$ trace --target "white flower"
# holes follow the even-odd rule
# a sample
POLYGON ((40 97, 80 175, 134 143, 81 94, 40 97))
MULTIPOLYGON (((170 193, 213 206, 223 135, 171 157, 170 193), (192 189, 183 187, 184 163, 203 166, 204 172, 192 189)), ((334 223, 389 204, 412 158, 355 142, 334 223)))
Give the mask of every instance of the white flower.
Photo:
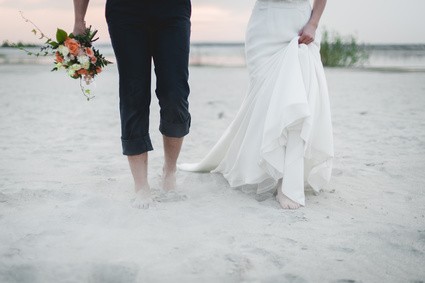
POLYGON ((59 45, 58 49, 59 53, 60 53, 65 57, 69 54, 69 50, 66 46, 62 45, 59 45))
POLYGON ((70 66, 69 69, 76 71, 82 68, 83 67, 79 64, 74 64, 70 66))
POLYGON ((90 62, 86 62, 83 66, 82 64, 82 67, 87 70, 90 68, 90 62))
POLYGON ((74 64, 70 66, 69 66, 67 71, 69 76, 72 77, 75 75, 76 71, 80 70, 81 69, 81 65, 79 64, 74 64))
POLYGON ((78 61, 84 69, 89 69, 90 65, 90 58, 88 56, 82 55, 77 57, 78 61))
POLYGON ((76 70, 71 69, 70 67, 68 70, 68 74, 71 78, 72 77, 75 75, 76 70))

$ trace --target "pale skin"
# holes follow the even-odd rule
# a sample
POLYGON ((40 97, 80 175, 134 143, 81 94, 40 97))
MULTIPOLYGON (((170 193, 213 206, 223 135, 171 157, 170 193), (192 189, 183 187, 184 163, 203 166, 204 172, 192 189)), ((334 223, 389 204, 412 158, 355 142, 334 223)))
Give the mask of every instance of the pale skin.
MULTIPOLYGON (((151 190, 148 180, 148 153, 146 152, 142 154, 130 156, 127 157, 134 181, 134 186, 136 194, 136 198, 133 205, 138 208, 148 208, 153 204, 151 190)), ((183 138, 178 138, 163 136, 164 152, 164 162, 162 178, 162 189, 167 192, 175 190, 176 186, 176 164, 183 142, 183 138)), ((86 28, 85 17, 87 11, 89 0, 74 0, 74 8, 75 16, 73 34, 76 35, 84 33, 86 28)))
POLYGON ((299 35, 300 36, 299 40, 299 44, 309 44, 313 42, 315 38, 315 34, 317 29, 324 10, 327 2, 327 0, 314 0, 313 8, 312 11, 310 19, 306 25, 300 30, 299 35))

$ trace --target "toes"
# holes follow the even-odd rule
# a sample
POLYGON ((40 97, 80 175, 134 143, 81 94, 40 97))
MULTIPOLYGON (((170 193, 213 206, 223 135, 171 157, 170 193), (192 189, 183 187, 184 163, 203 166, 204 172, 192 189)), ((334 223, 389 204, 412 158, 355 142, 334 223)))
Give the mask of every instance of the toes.
POLYGON ((133 208, 140 209, 148 209, 149 207, 149 205, 147 204, 134 202, 132 205, 133 208))
POLYGON ((295 210, 296 209, 300 208, 300 205, 298 204, 293 204, 291 207, 291 209, 295 210))
POLYGON ((279 203, 283 209, 295 210, 300 208, 301 206, 301 205, 290 200, 283 198, 284 199, 278 198, 276 198, 279 203))
POLYGON ((288 204, 289 209, 294 210, 300 207, 296 204, 294 203, 290 203, 292 204, 288 204))
POLYGON ((154 203, 152 199, 150 198, 140 199, 142 198, 137 198, 133 200, 132 205, 134 208, 141 209, 148 209, 152 207, 154 207, 154 203))

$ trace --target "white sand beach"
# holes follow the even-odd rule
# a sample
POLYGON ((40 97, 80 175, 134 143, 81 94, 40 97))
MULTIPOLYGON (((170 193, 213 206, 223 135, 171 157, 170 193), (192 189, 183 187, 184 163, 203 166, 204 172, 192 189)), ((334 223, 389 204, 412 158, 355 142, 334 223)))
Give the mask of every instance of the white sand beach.
MULTIPOLYGON (((50 73, 47 65, 0 65, 0 282, 204 282, 340 282, 425 282, 425 77, 423 72, 379 72, 348 69, 326 69, 331 98, 336 155, 332 181, 318 196, 308 192, 305 207, 295 211, 283 211, 271 195, 268 199, 258 199, 255 194, 229 188, 225 180, 218 175, 178 172, 179 187, 189 196, 187 201, 160 203, 154 209, 140 210, 131 207, 132 182, 126 159, 121 152, 117 90, 118 82, 116 66, 109 67, 97 80, 97 97, 88 103, 79 91, 78 81, 70 80, 62 73, 50 73)), ((191 108, 193 123, 180 159, 183 163, 197 161, 210 149, 234 116, 245 94, 248 78, 245 68, 191 67, 191 108)), ((161 136, 158 131, 158 102, 153 98, 151 113, 151 132, 155 149, 150 155, 150 181, 155 190, 162 164, 161 136)))

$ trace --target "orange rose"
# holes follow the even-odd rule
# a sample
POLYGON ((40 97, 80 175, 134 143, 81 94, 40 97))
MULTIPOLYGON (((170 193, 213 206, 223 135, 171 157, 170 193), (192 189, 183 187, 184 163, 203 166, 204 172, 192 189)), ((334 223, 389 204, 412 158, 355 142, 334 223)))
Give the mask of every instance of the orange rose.
POLYGON ((97 62, 97 58, 95 57, 91 57, 91 63, 95 64, 97 62))
POLYGON ((88 47, 87 48, 86 46, 85 51, 87 55, 87 56, 92 57, 94 57, 94 53, 92 49, 88 47))
POLYGON ((99 74, 102 72, 102 68, 101 67, 97 67, 96 69, 96 73, 99 74))
POLYGON ((80 49, 80 45, 78 41, 74 39, 68 38, 67 38, 64 43, 64 44, 69 50, 70 54, 75 55, 73 56, 78 56, 80 49))
POLYGON ((88 74, 87 70, 82 68, 83 69, 78 70, 76 73, 79 75, 88 75, 88 74))
POLYGON ((63 63, 64 59, 63 58, 59 53, 60 52, 56 52, 55 56, 56 54, 56 62, 59 63, 63 63))

